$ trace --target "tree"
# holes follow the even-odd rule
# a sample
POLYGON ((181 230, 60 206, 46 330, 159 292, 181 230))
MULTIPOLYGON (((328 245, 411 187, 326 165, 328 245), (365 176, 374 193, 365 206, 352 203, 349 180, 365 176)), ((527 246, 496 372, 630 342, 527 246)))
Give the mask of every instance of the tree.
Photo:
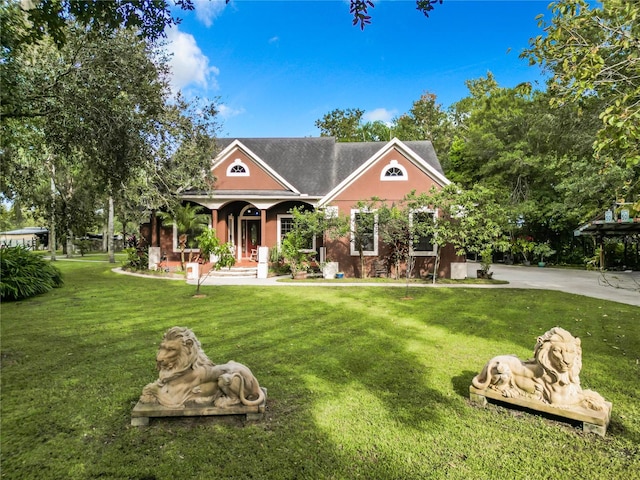
POLYGON ((374 142, 390 141, 392 139, 393 133, 391 126, 382 121, 378 120, 373 122, 367 122, 361 125, 358 129, 359 133, 358 136, 362 136, 360 141, 367 142, 369 141, 374 142))
POLYGON ((355 250, 358 252, 360 265, 360 278, 366 278, 364 251, 373 251, 377 248, 376 241, 378 233, 379 219, 377 211, 380 206, 384 205, 384 202, 378 198, 373 198, 367 201, 358 201, 354 208, 356 212, 351 220, 351 241, 355 250))
POLYGON ((452 244, 455 249, 457 255, 465 255, 469 253, 486 254, 497 250, 504 251, 509 248, 509 239, 506 233, 510 220, 506 211, 500 204, 494 192, 477 184, 472 189, 464 190, 452 183, 439 190, 432 189, 430 193, 419 197, 415 201, 424 205, 429 205, 439 213, 432 225, 425 223, 424 227, 432 234, 439 246, 436 261, 435 272, 440 260, 441 247, 447 244, 452 244))
POLYGON ((423 203, 423 197, 417 195, 412 191, 400 203, 390 205, 384 204, 376 210, 378 217, 378 230, 380 239, 390 250, 389 258, 395 265, 395 277, 399 279, 401 263, 405 265, 406 286, 408 295, 409 280, 412 276, 416 258, 415 253, 423 239, 431 237, 433 228, 434 219, 432 213, 429 213, 430 206, 423 203))
POLYGON ((194 10, 193 0, 175 0, 171 3, 166 0, 156 0, 152 2, 140 0, 22 0, 12 7, 22 13, 23 22, 21 40, 33 43, 49 35, 59 47, 67 40, 67 25, 70 20, 90 31, 100 30, 112 32, 124 27, 137 30, 141 36, 153 40, 164 35, 166 28, 177 24, 180 20, 172 14, 172 4, 184 10, 194 10))
POLYGON ((203 259, 213 258, 213 264, 211 270, 204 274, 200 271, 197 281, 197 287, 196 294, 200 294, 200 287, 204 278, 205 280, 212 270, 218 271, 222 268, 229 268, 235 265, 235 257, 233 253, 233 243, 222 243, 217 237, 215 229, 207 228, 195 239, 200 250, 200 254, 203 259))
MULTIPOLYGON (((107 29, 113 31, 122 27, 128 27, 138 30, 143 37, 153 40, 164 35, 166 28, 179 23, 180 19, 173 15, 172 4, 183 10, 194 10, 194 0, 157 0, 152 1, 141 0, 22 0, 12 8, 21 13, 23 25, 16 27, 22 30, 22 41, 34 42, 49 33, 57 45, 63 45, 66 39, 65 24, 71 19, 89 31, 96 29, 107 29)), ((350 0, 350 12, 353 16, 353 25, 360 25, 361 30, 372 21, 368 8, 374 8, 374 2, 370 0, 350 0)), ((428 17, 435 4, 442 4, 442 0, 416 0, 416 9, 428 17)))
POLYGON ((545 33, 532 40, 530 49, 523 54, 533 64, 541 64, 553 74, 548 85, 551 96, 550 101, 552 105, 562 105, 567 102, 581 103, 593 95, 604 101, 599 115, 602 123, 593 147, 604 169, 621 161, 629 168, 640 164, 640 53, 640 3, 621 0, 604 0, 601 6, 592 6, 587 0, 557 0, 551 8, 553 17, 549 25, 541 18, 539 24, 545 33))
POLYGON ((347 142, 350 141, 360 141, 359 136, 359 128, 361 119, 364 111, 356 108, 350 108, 346 110, 336 109, 323 116, 322 120, 315 120, 315 126, 321 130, 320 135, 324 137, 329 136, 335 137, 339 141, 347 142))
MULTIPOLYGON (((374 8, 374 2, 370 0, 350 0, 350 12, 353 16, 353 25, 359 25, 362 30, 367 25, 371 24, 371 17, 369 14, 369 8, 374 8)), ((422 12, 427 18, 433 9, 435 4, 442 4, 443 0, 416 0, 416 9, 422 12)))
MULTIPOLYGON (((69 23, 64 44, 57 48, 47 35, 37 45, 14 41, 12 49, 3 49, 0 70, 3 85, 8 82, 12 88, 2 94, 2 191, 6 198, 51 208, 51 197, 44 194, 52 180, 56 194, 62 196, 61 183, 54 178, 54 171, 60 178, 71 179, 71 171, 79 174, 73 182, 73 192, 89 192, 84 197, 94 203, 63 203, 83 209, 56 216, 57 223, 72 216, 84 219, 92 218, 86 212, 107 206, 109 222, 113 231, 115 209, 126 203, 132 212, 139 211, 141 205, 155 210, 174 203, 178 194, 188 188, 203 189, 211 185, 209 157, 214 145, 216 107, 213 103, 205 105, 186 102, 183 98, 169 99, 167 59, 162 50, 146 42, 128 30, 86 32, 69 23)), ((109 245, 110 260, 114 261, 113 244, 109 245)), ((112 240, 114 232, 109 230, 106 237, 112 240)), ((2 6, 8 10, 14 5, 2 6)))
POLYGON ((297 272, 308 267, 309 259, 308 250, 314 239, 322 235, 324 239, 333 239, 345 236, 349 228, 349 220, 345 217, 332 214, 331 210, 324 208, 313 210, 305 210, 294 206, 290 211, 293 218, 291 229, 285 236, 281 245, 282 256, 289 267, 294 278, 297 272))
POLYGON ((441 105, 437 103, 437 98, 435 94, 428 92, 424 92, 418 100, 414 102, 409 112, 402 115, 395 120, 395 125, 393 126, 394 136, 401 140, 428 140, 432 142, 440 160, 441 164, 445 165, 447 162, 448 153, 451 146, 453 131, 453 125, 446 111, 442 110, 441 105))
MULTIPOLYGON (((202 213, 203 207, 194 204, 186 203, 178 206, 169 212, 157 212, 157 215, 163 220, 172 222, 176 225, 178 240, 178 244, 181 254, 181 267, 184 271, 185 265, 185 252, 188 246, 191 249, 196 248, 198 242, 197 236, 207 228, 209 221, 209 215, 202 213)), ((189 259, 191 261, 191 253, 189 259)))

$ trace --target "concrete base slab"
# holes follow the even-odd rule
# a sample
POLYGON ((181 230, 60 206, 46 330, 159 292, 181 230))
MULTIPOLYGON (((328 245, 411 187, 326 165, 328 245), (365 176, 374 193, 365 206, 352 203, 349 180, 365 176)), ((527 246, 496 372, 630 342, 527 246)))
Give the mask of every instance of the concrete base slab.
POLYGON ((138 402, 131 412, 131 426, 145 426, 149 425, 150 418, 175 417, 217 416, 244 416, 247 421, 258 421, 263 419, 265 413, 267 393, 266 388, 262 388, 265 395, 265 400, 262 404, 255 406, 251 406, 239 405, 225 408, 221 408, 210 406, 187 406, 183 408, 170 408, 157 404, 147 404, 138 402))
POLYGON ((577 407, 570 409, 561 408, 546 404, 534 399, 523 398, 519 397, 515 398, 508 398, 503 396, 500 392, 490 389, 480 390, 470 385, 470 400, 477 405, 484 406, 487 404, 487 399, 495 400, 507 404, 511 404, 531 410, 546 413, 558 417, 582 422, 583 426, 583 431, 590 433, 595 433, 601 436, 605 436, 607 428, 610 422, 612 405, 612 402, 606 402, 607 409, 602 411, 591 410, 577 407))

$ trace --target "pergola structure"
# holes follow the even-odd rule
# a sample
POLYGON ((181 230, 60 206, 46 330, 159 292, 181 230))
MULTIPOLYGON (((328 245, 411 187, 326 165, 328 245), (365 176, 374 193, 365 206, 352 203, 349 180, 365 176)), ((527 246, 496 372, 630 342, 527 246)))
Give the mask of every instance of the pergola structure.
MULTIPOLYGON (((591 236, 595 238, 597 243, 600 247, 600 265, 602 269, 605 264, 605 251, 604 247, 605 239, 609 238, 620 239, 636 238, 636 242, 640 242, 640 217, 634 217, 629 215, 629 210, 625 209, 620 210, 616 216, 616 209, 610 209, 591 221, 574 230, 574 236, 591 236)), ((625 248, 630 243, 625 241, 625 248)))

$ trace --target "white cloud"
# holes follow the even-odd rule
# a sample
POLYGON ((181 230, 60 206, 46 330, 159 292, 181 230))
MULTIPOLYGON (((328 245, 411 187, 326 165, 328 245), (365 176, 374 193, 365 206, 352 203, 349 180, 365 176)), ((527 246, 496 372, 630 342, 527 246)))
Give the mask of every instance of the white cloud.
POLYGON ((209 59, 203 53, 198 46, 194 37, 190 34, 180 32, 176 26, 167 31, 168 46, 168 50, 172 55, 170 65, 172 73, 171 80, 171 86, 174 91, 180 90, 189 85, 196 85, 206 90, 211 89, 217 89, 217 84, 215 76, 219 74, 219 68, 209 65, 209 59))
POLYGON ((391 123, 391 120, 396 116, 397 112, 396 110, 388 110, 384 108, 378 108, 371 111, 368 111, 363 114, 363 120, 366 122, 370 122, 381 121, 387 124, 391 123))
POLYGON ((217 106, 219 113, 222 118, 229 118, 237 116, 242 114, 246 111, 242 108, 236 109, 224 104, 218 104, 217 106))
POLYGON ((225 8, 226 4, 225 0, 193 0, 194 7, 197 19, 203 23, 207 27, 211 27, 213 20, 219 16, 225 8))

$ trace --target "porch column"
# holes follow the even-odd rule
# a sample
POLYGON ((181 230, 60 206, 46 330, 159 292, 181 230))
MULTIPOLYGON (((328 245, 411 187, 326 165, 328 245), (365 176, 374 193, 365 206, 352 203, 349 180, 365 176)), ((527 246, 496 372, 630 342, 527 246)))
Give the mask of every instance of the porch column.
POLYGON ((211 217, 212 227, 216 232, 216 237, 221 240, 223 240, 223 236, 222 238, 218 229, 218 210, 216 209, 212 209, 211 213, 211 217))
POLYGON ((158 229, 158 221, 155 210, 152 210, 151 214, 150 225, 150 236, 151 234, 150 242, 150 246, 160 246, 159 240, 158 229))
POLYGON ((265 239, 266 231, 267 220, 266 215, 267 211, 265 209, 261 209, 260 211, 261 215, 261 239, 260 243, 262 246, 266 245, 265 239))

